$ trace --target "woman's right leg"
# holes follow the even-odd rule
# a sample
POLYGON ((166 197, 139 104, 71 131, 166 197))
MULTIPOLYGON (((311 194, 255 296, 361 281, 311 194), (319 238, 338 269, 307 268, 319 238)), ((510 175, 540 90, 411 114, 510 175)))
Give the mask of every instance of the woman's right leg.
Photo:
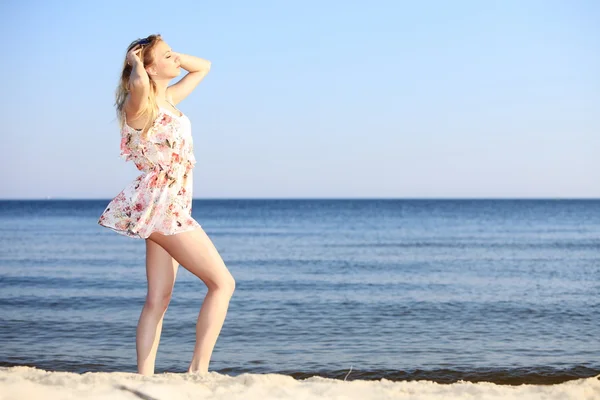
POLYGON ((148 238, 155 241, 168 251, 171 256, 178 261, 181 265, 199 278, 206 284, 208 291, 201 307, 196 326, 196 342, 188 372, 195 372, 204 373, 208 372, 208 367, 212 353, 226 316, 230 299, 235 289, 235 282, 215 247, 202 228, 173 235, 163 235, 159 233, 154 233, 148 238))
POLYGON ((146 271, 148 288, 146 299, 138 324, 136 338, 136 344, 138 372, 143 375, 150 375, 154 374, 155 361, 163 324, 163 318, 170 301, 179 263, 173 259, 168 252, 155 242, 146 239, 146 271))

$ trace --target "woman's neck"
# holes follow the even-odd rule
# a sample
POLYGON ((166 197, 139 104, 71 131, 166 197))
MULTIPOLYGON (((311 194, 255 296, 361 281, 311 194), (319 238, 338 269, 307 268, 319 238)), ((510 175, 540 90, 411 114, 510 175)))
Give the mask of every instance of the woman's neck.
POLYGON ((166 93, 167 91, 169 80, 164 79, 166 80, 155 80, 156 90, 156 98, 162 100, 166 100, 168 102, 166 93))

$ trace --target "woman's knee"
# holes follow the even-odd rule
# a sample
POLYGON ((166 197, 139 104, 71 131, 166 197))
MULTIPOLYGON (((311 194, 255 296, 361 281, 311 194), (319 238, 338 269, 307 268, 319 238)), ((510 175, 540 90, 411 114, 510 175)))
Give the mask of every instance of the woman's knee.
POLYGON ((227 285, 231 294, 235 291, 236 286, 236 282, 232 275, 230 274, 229 273, 228 281, 227 285))
POLYGON ((154 311, 159 312, 163 312, 167 309, 171 299, 172 292, 162 292, 158 293, 148 293, 146 299, 146 307, 154 311))
POLYGON ((236 286, 235 280, 231 274, 228 273, 223 276, 213 282, 212 282, 207 285, 209 290, 219 291, 220 292, 225 293, 231 296, 235 290, 236 286))

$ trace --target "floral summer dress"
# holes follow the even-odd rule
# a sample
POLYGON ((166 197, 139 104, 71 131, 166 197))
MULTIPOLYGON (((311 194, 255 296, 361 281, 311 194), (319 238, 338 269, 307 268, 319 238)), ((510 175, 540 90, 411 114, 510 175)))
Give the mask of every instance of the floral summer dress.
POLYGON ((161 106, 158 115, 148 133, 146 139, 142 138, 141 131, 124 124, 121 133, 120 155, 127 161, 133 161, 139 171, 144 172, 123 189, 108 205, 98 220, 98 224, 130 237, 146 239, 154 232, 170 235, 196 229, 201 225, 191 217, 192 203, 192 185, 193 179, 192 170, 196 162, 193 152, 193 141, 191 131, 191 123, 188 117, 184 115, 179 116, 161 106))

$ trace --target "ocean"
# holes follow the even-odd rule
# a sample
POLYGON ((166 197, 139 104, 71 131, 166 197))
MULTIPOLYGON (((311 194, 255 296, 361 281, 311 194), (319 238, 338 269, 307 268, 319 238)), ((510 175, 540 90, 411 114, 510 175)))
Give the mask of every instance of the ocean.
MULTIPOLYGON (((383 384, 407 385, 418 381, 451 384, 490 382, 500 387, 527 384, 540 388, 584 381, 600 399, 600 340, 600 200, 435 200, 403 199, 275 200, 193 200, 193 215, 215 244, 236 281, 236 289, 210 364, 212 385, 225 379, 280 379, 284 382, 336 382, 381 385, 367 392, 384 390, 383 384)), ((131 376, 136 370, 135 332, 146 291, 144 240, 123 237, 95 223, 110 199, 96 200, 0 200, 0 388, 46 371, 76 378, 89 374, 131 376)), ((196 318, 207 289, 200 280, 180 266, 171 303, 166 314, 155 369, 158 376, 184 376, 193 351, 196 318)), ((351 398, 357 387, 338 398, 351 398)), ((132 377, 131 382, 147 382, 142 377, 132 377)))

